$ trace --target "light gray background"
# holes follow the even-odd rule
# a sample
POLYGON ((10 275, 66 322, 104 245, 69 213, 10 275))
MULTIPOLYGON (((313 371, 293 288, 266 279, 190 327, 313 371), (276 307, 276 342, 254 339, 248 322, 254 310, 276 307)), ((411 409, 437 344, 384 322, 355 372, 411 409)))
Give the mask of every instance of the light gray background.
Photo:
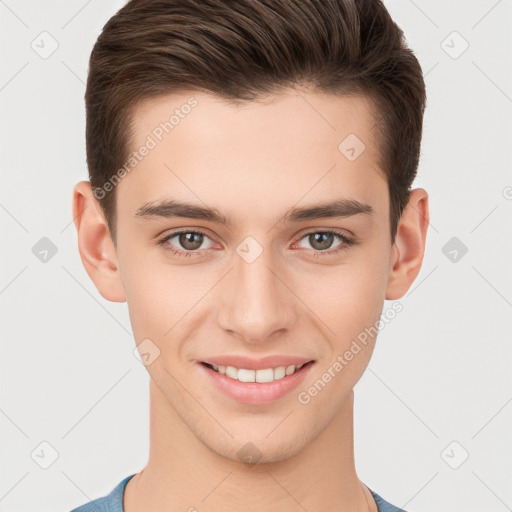
MULTIPOLYGON (((416 185, 426 188, 430 196, 431 222, 422 272, 401 302, 405 308, 380 334, 368 370, 356 386, 355 446, 358 477, 390 502, 411 512, 512 511, 512 388, 510 322, 512 315, 512 157, 512 89, 511 56, 512 0, 451 1, 395 0, 386 2, 392 16, 403 29, 425 72, 428 94, 421 162, 416 185), (454 236, 469 249, 454 262, 442 250, 454 236), (458 56, 466 40, 470 47, 458 56)), ((110 303, 100 296, 81 264, 71 210, 72 187, 78 180, 87 179, 84 138, 84 95, 89 53, 105 22, 123 5, 123 1, 48 1, 0 0, 2 65, 0 71, 1 166, 0 217, 2 239, 0 293, 2 319, 0 422, 1 440, 0 511, 68 511, 82 503, 107 494, 122 478, 140 470, 146 462, 149 440, 147 371, 132 354, 134 346, 126 304, 110 303), (30 45, 46 30, 60 45, 49 58, 42 58, 30 45), (58 248, 45 264, 31 250, 45 236, 58 248), (49 443, 59 456, 46 470, 38 464, 51 461, 51 449, 41 443, 49 443)))

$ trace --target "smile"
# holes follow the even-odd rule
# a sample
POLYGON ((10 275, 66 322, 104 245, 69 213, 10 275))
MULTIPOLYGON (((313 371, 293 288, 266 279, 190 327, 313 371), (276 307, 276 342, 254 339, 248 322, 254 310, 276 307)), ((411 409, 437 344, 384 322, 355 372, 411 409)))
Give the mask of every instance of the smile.
POLYGON ((213 385, 212 389, 220 391, 223 395, 235 400, 240 403, 256 405, 270 404, 287 395, 302 383, 311 369, 317 362, 313 360, 299 365, 278 366, 274 368, 252 369, 237 368, 232 366, 218 365, 202 362, 198 366, 209 383, 213 385))
POLYGON ((228 366, 204 363, 214 370, 224 375, 229 378, 243 382, 250 382, 267 383, 272 382, 293 374, 305 365, 304 364, 298 365, 280 366, 275 368, 257 369, 259 370, 247 369, 240 369, 232 366, 228 366))

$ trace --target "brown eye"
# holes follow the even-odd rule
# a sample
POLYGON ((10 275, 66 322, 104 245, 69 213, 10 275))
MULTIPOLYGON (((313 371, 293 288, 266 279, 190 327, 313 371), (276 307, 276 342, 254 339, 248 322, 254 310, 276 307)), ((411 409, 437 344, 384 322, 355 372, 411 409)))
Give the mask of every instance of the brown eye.
POLYGON ((169 250, 175 255, 184 256, 197 255, 201 254, 204 250, 212 247, 213 243, 209 236, 201 231, 191 230, 188 231, 182 230, 167 235, 158 241, 158 244, 162 246, 165 250, 169 250), (210 242, 210 246, 202 247, 204 245, 205 241, 210 242))
POLYGON ((348 248, 355 243, 353 239, 346 235, 340 232, 331 230, 327 230, 325 231, 316 231, 305 234, 299 241, 306 240, 309 246, 304 248, 311 250, 315 256, 321 256, 319 255, 327 256, 336 254, 348 248), (337 239, 341 242, 335 245, 333 243, 337 239))
POLYGON ((313 233, 308 235, 308 240, 311 246, 312 247, 317 250, 324 250, 329 249, 332 245, 334 238, 334 234, 327 232, 319 232, 317 233, 313 233))
POLYGON ((179 234, 178 239, 180 246, 187 250, 196 250, 200 248, 203 242, 204 236, 202 233, 188 232, 179 234))

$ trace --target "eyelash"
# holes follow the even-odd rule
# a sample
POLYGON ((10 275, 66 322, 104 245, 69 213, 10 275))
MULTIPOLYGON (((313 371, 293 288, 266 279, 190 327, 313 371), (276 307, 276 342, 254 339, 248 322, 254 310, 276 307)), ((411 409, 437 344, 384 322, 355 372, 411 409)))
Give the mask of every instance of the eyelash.
MULTIPOLYGON (((320 250, 313 251, 313 254, 321 256, 334 255, 346 250, 357 242, 340 231, 334 230, 318 230, 305 233, 299 240, 299 241, 312 234, 320 233, 325 234, 331 234, 339 237, 342 241, 341 248, 331 250, 331 249, 322 251, 320 250)), ((199 253, 202 251, 186 251, 178 250, 167 244, 167 241, 181 234, 200 234, 210 238, 207 233, 199 229, 195 229, 193 230, 187 230, 177 231, 166 235, 157 241, 158 245, 161 245, 166 251, 170 251, 174 255, 180 257, 189 257, 199 253)))

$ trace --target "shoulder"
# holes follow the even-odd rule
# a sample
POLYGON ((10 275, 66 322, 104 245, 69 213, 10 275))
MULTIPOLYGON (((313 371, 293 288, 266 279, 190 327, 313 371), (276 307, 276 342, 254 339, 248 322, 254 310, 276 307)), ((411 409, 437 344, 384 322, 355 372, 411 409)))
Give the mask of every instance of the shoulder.
POLYGON ((372 490, 373 489, 368 488, 372 494, 377 504, 379 512, 406 512, 405 510, 397 507, 391 504, 385 500, 378 494, 372 490))
POLYGON ((106 512, 110 510, 108 504, 108 497, 103 497, 91 501, 76 508, 70 512, 106 512))
POLYGON ((107 495, 91 501, 80 506, 72 510, 71 512, 124 512, 123 503, 124 490, 127 483, 135 474, 133 474, 128 476, 118 483, 114 489, 107 495))

